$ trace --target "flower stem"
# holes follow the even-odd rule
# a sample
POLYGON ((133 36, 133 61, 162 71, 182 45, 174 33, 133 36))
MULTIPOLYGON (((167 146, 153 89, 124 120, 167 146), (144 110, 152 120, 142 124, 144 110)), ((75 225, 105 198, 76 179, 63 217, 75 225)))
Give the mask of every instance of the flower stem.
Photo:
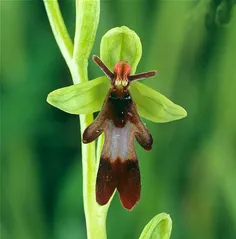
MULTIPOLYGON (((76 1, 76 26, 74 43, 74 47, 65 25, 57 0, 44 0, 45 6, 51 27, 57 43, 64 58, 70 70, 74 85, 88 80, 87 71, 88 59, 95 37, 99 18, 100 6, 99 0, 94 0, 88 1, 84 0, 76 1)), ((106 219, 107 213, 110 203, 105 206, 98 205, 96 201, 95 191, 97 170, 95 150, 95 143, 91 143, 89 144, 82 144, 82 157, 83 179, 83 192, 84 208, 87 230, 87 238, 92 239, 106 239, 106 219)), ((93 121, 93 115, 80 115, 80 124, 81 134, 88 125, 93 121)), ((97 152, 101 152, 102 142, 103 138, 100 138, 97 152)))
MULTIPOLYGON (((83 190, 84 210, 86 219, 87 231, 87 238, 91 238, 106 239, 106 224, 107 206, 103 207, 99 206, 96 202, 95 195, 96 177, 97 171, 95 156, 95 143, 89 144, 82 144, 82 155, 83 177, 83 190)), ((92 121, 92 116, 80 116, 81 132, 82 132, 90 121, 92 121)))

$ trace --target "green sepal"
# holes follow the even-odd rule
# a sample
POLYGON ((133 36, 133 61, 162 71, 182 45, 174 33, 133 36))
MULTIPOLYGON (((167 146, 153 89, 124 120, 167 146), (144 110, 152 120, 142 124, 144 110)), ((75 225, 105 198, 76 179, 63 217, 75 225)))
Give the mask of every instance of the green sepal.
POLYGON ((138 64, 141 58, 142 54, 142 47, 140 39, 136 33, 128 28, 129 27, 121 26, 123 27, 119 27, 113 28, 106 33, 102 38, 102 39, 100 47, 100 56, 103 61, 107 66, 109 69, 113 71, 113 69, 116 63, 121 60, 128 61, 131 67, 131 74, 134 74, 136 70, 138 64))
POLYGON ((73 114, 90 114, 100 110, 104 101, 104 100, 109 88, 109 80, 105 77, 100 77, 93 80, 78 84, 73 85, 55 90, 50 93, 47 98, 47 102, 55 107, 60 109, 68 113, 73 114))
POLYGON ((135 82, 131 84, 130 89, 132 97, 135 103, 136 103, 137 109, 140 115, 145 118, 149 120, 154 122, 161 123, 177 120, 183 118, 187 116, 187 113, 185 109, 178 105, 174 103, 170 100, 160 93, 147 86, 143 84, 138 82, 135 82))
POLYGON ((143 230, 141 235, 140 235, 139 239, 169 239, 171 235, 172 225, 172 221, 169 215, 165 213, 161 213, 156 216, 147 224, 143 230))

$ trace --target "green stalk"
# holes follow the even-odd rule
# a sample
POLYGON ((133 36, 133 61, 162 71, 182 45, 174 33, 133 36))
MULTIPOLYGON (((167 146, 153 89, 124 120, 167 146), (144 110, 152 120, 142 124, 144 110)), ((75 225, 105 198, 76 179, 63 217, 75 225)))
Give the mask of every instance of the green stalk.
MULTIPOLYGON (((45 6, 51 27, 57 43, 63 56, 64 57, 69 68, 72 76, 73 83, 76 84, 87 81, 88 77, 87 72, 88 60, 94 41, 99 20, 100 6, 99 0, 94 0, 88 1, 84 0, 76 1, 76 27, 75 32, 74 47, 67 30, 62 16, 60 10, 57 0, 44 0, 45 6)), ((82 156, 83 178, 83 191, 84 209, 86 221, 87 233, 87 238, 106 239, 106 219, 107 213, 110 203, 102 207, 96 203, 95 191, 97 168, 95 150, 95 143, 91 143, 89 144, 82 144, 82 156)), ((88 115, 80 115, 80 122, 81 134, 87 126, 93 121, 93 114, 88 115)), ((98 152, 101 152, 102 143, 98 143, 98 152)), ((98 142, 102 142, 101 138, 98 142)))

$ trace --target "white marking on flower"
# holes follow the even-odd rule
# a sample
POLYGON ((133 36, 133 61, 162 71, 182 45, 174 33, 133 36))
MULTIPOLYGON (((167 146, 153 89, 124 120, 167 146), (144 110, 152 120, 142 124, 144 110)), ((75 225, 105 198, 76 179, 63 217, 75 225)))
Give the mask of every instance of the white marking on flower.
POLYGON ((107 143, 110 145, 107 145, 107 149, 109 149, 108 155, 106 155, 112 159, 112 160, 116 160, 118 157, 124 160, 125 158, 126 160, 129 153, 130 150, 134 150, 130 148, 130 140, 132 140, 134 139, 134 135, 130 135, 132 134, 134 125, 132 123, 128 122, 126 124, 123 128, 118 128, 111 122, 109 126, 110 133, 109 134, 109 140, 107 143))
POLYGON ((117 86, 121 85, 121 80, 117 79, 116 81, 115 79, 115 85, 117 86))
POLYGON ((127 86, 128 85, 128 81, 126 80, 122 80, 122 84, 123 86, 127 86))

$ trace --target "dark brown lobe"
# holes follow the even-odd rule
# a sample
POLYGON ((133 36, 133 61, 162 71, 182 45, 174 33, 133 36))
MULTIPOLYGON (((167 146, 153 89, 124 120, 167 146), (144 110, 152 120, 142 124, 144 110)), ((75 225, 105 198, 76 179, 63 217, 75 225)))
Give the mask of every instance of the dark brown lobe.
POLYGON ((127 160, 123 161, 119 158, 112 162, 109 159, 101 158, 98 172, 97 176, 96 189, 96 198, 97 202, 101 205, 105 205, 107 203, 114 192, 115 188, 118 190, 122 204, 126 209, 131 210, 134 206, 140 199, 141 184, 140 179, 140 172, 138 162, 136 159, 132 160, 127 160))

